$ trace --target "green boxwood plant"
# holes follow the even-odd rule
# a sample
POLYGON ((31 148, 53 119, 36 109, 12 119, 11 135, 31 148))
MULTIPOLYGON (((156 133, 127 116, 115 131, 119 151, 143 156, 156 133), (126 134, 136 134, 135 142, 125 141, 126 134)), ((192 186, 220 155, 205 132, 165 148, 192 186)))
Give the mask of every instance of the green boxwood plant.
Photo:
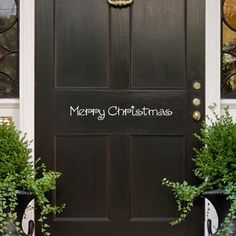
POLYGON ((4 123, 0 123, 0 128, 0 234, 4 236, 12 235, 10 227, 14 225, 15 235, 21 235, 22 231, 20 226, 21 222, 17 222, 17 218, 16 207, 18 203, 17 198, 18 191, 28 191, 34 198, 36 207, 40 209, 40 216, 39 221, 41 225, 41 229, 42 235, 50 236, 49 225, 46 224, 47 216, 51 213, 55 214, 61 212, 64 206, 52 206, 46 196, 46 193, 56 188, 56 180, 60 177, 60 172, 47 171, 44 164, 39 164, 39 160, 34 164, 31 159, 31 155, 30 142, 26 140, 26 135, 23 135, 14 125, 8 126, 4 123))
POLYGON ((174 194, 177 203, 177 207, 179 214, 179 218, 171 222, 172 226, 185 220, 192 208, 194 203, 194 200, 207 190, 222 190, 226 195, 228 200, 230 200, 230 209, 224 221, 217 232, 217 235, 224 236, 228 236, 233 235, 230 225, 236 219, 236 124, 233 120, 232 116, 229 113, 228 108, 224 109, 223 115, 217 115, 215 111, 215 106, 211 106, 210 108, 214 115, 213 119, 206 118, 210 120, 209 124, 203 121, 200 134, 193 134, 202 144, 201 148, 195 149, 196 154, 193 160, 195 163, 195 167, 194 172, 195 176, 202 180, 201 184, 197 186, 190 185, 186 181, 182 182, 172 182, 165 178, 162 184, 171 188, 174 194))

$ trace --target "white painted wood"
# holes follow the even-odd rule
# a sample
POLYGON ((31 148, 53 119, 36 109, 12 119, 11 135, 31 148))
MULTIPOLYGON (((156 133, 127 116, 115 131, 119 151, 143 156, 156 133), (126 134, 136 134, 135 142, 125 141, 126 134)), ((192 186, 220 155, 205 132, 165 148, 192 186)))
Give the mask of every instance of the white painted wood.
MULTIPOLYGON (((20 111, 19 116, 20 128, 23 132, 27 133, 27 137, 29 140, 33 140, 31 147, 33 151, 32 159, 34 159, 34 93, 35 61, 34 49, 35 47, 35 0, 24 0, 20 2, 20 49, 20 111)), ((34 219, 34 214, 33 210, 27 212, 26 217, 23 223, 23 227, 26 233, 28 226, 27 224, 30 219, 34 219)))
MULTIPOLYGON (((206 0, 206 38, 205 42, 206 48, 206 65, 205 80, 206 92, 205 90, 206 98, 205 102, 206 106, 206 113, 210 118, 212 115, 208 107, 215 103, 217 107, 216 106, 216 111, 220 114, 220 99, 221 93, 220 95, 221 88, 220 90, 221 82, 220 84, 221 74, 220 62, 221 58, 221 0, 206 0)), ((210 202, 206 200, 205 203, 205 218, 210 217, 213 221, 213 227, 216 228, 218 227, 218 221, 216 213, 210 202)), ((205 222, 205 236, 208 236, 206 225, 206 219, 205 222)))
POLYGON ((34 75, 34 60, 35 62, 34 55, 34 46, 35 38, 34 40, 35 35, 34 30, 35 29, 34 22, 34 17, 35 13, 34 6, 34 0, 25 0, 21 1, 20 8, 20 129, 25 132, 27 132, 28 138, 34 139, 34 75))
POLYGON ((19 128, 19 99, 0 99, 0 117, 12 117, 13 119, 13 121, 17 128, 19 128))
POLYGON ((0 99, 0 107, 3 108, 15 109, 19 109, 19 99, 0 99))
POLYGON ((229 109, 234 108, 236 108, 236 99, 221 99, 221 106, 223 107, 227 107, 228 105, 229 109))
POLYGON ((220 84, 221 74, 220 62, 221 58, 221 0, 206 0, 206 72, 205 76, 206 80, 206 102, 205 100, 206 108, 206 114, 211 115, 209 112, 208 106, 216 103, 218 112, 220 111, 220 91, 221 82, 220 84))
POLYGON ((235 123, 236 121, 236 99, 222 99, 221 102, 221 110, 223 113, 223 109, 227 107, 229 108, 229 111, 232 116, 233 116, 235 123))

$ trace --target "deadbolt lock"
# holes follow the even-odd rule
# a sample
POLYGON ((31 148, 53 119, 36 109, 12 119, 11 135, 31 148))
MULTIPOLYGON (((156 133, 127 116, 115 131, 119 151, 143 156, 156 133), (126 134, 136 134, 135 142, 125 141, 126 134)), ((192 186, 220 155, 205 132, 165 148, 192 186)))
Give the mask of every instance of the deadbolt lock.
POLYGON ((192 116, 193 120, 197 122, 198 120, 199 122, 201 118, 201 114, 200 111, 194 111, 192 116))
POLYGON ((197 90, 201 89, 201 83, 197 81, 193 83, 193 87, 196 91, 197 90))
POLYGON ((200 106, 201 102, 202 101, 198 98, 194 98, 192 102, 194 106, 200 106))

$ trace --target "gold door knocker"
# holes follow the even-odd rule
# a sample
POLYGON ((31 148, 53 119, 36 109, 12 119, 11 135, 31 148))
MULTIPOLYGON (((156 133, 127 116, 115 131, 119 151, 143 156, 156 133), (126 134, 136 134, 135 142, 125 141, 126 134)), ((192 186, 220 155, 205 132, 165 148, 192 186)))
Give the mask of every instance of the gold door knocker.
POLYGON ((107 0, 109 4, 113 6, 117 6, 122 7, 123 6, 127 6, 131 4, 132 4, 133 0, 107 0))

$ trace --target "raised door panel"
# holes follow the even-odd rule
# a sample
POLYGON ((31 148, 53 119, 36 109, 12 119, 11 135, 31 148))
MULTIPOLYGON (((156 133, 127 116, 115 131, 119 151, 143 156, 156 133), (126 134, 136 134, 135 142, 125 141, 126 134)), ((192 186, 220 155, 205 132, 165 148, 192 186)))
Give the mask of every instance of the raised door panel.
POLYGON ((109 171, 109 164, 110 160, 109 155, 109 136, 77 134, 75 135, 69 134, 64 134, 55 136, 54 146, 55 152, 54 156, 55 170, 59 171, 63 174, 58 182, 58 185, 55 197, 55 202, 58 204, 65 203, 66 207, 62 214, 58 215, 55 220, 65 221, 102 220, 108 220, 110 217, 110 210, 109 171))
POLYGON ((131 68, 132 88, 151 89, 185 89, 185 79, 186 43, 186 27, 185 23, 186 15, 186 0, 152 0, 146 1, 140 0, 136 0, 132 10, 132 61, 131 68))
POLYGON ((87 0, 69 0, 57 0, 54 7, 55 21, 55 33, 54 37, 55 43, 55 86, 58 88, 77 88, 75 87, 84 88, 94 87, 103 88, 108 87, 109 49, 109 9, 107 4, 101 4, 101 1, 87 0))
POLYGON ((185 175, 185 151, 186 145, 184 136, 168 136, 152 135, 150 136, 142 135, 132 136, 131 143, 131 215, 131 219, 134 221, 158 221, 169 220, 169 221, 177 216, 177 210, 173 195, 169 191, 168 189, 161 185, 162 179, 165 177, 176 181, 184 179, 185 175))

